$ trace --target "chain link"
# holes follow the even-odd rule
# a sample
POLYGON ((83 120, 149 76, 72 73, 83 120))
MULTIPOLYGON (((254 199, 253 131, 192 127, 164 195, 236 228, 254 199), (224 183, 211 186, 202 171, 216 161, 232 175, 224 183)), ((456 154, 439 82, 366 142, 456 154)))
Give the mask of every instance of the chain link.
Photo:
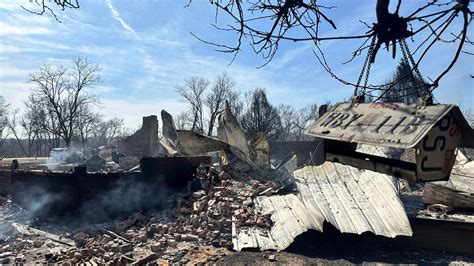
POLYGON ((428 92, 428 88, 427 84, 416 65, 412 55, 406 42, 406 39, 402 39, 400 42, 400 46, 403 54, 404 59, 407 63, 411 64, 411 68, 415 75, 412 76, 413 82, 419 84, 415 84, 419 86, 422 91, 422 95, 426 95, 428 92))
MULTIPOLYGON (((354 91, 354 96, 360 95, 364 95, 367 93, 367 89, 370 72, 372 64, 369 62, 373 52, 376 40, 376 36, 373 36, 370 46, 367 53, 367 56, 357 81, 355 90, 354 91), (365 72, 365 77, 363 86, 360 85, 365 72)), ((400 39, 400 46, 403 56, 404 60, 409 64, 411 64, 410 68, 415 74, 411 76, 414 83, 419 83, 417 84, 423 91, 423 95, 427 94, 428 90, 427 88, 428 86, 415 63, 415 62, 406 42, 406 39, 400 39)))
POLYGON ((373 37, 369 48, 367 54, 365 61, 356 84, 356 87, 354 91, 354 96, 360 95, 359 94, 359 90, 363 75, 366 73, 365 79, 364 86, 362 90, 362 95, 365 94, 365 90, 367 86, 369 75, 371 64, 372 63, 369 63, 375 44, 376 38, 375 34, 373 37))
POLYGON ((367 87, 368 83, 369 76, 371 68, 371 65, 373 64, 369 63, 367 67, 367 70, 364 83, 363 92, 362 94, 365 94, 366 92, 367 87))
POLYGON ((401 48, 404 56, 404 59, 412 65, 412 69, 415 73, 418 79, 419 78, 424 84, 424 80, 419 70, 416 66, 415 62, 409 49, 405 39, 402 39, 400 43, 401 44, 401 48))

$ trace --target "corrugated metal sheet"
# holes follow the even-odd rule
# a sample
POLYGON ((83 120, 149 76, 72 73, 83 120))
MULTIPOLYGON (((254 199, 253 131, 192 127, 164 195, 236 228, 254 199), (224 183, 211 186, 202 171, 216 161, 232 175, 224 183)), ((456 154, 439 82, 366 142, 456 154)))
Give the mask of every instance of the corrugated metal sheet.
MULTIPOLYGON (((432 105, 421 108, 414 105, 408 105, 400 103, 362 103, 358 104, 348 103, 339 103, 321 117, 307 130, 306 134, 322 138, 350 142, 378 145, 389 147, 405 148, 411 148, 421 141, 421 140, 437 122, 452 110, 458 112, 458 108, 452 105, 446 105, 442 104, 432 105)), ((462 115, 457 119, 457 124, 462 124, 461 129, 466 128, 468 134, 472 132, 466 127, 462 115)))
POLYGON ((403 206, 397 194, 396 189, 389 176, 336 163, 327 162, 317 167, 306 167, 295 172, 296 180, 301 181, 298 185, 304 204, 315 206, 324 214, 325 219, 332 224, 342 232, 361 234, 368 231, 380 235, 391 237, 399 235, 412 235, 411 228, 403 206))
POLYGON ((326 162, 322 165, 303 168, 294 172, 299 193, 266 197, 260 197, 255 200, 257 210, 264 214, 270 214, 274 225, 269 232, 254 228, 240 230, 238 234, 234 230, 234 249, 239 250, 250 247, 265 249, 283 250, 291 244, 296 236, 310 229, 322 231, 324 221, 328 221, 342 232, 360 234, 364 232, 369 232, 388 237, 394 237, 398 235, 412 236, 412 231, 406 214, 390 176, 370 171, 362 170, 349 166, 330 162, 326 162))
POLYGON ((245 248, 259 248, 262 250, 282 250, 289 246, 293 241, 295 237, 309 229, 314 229, 322 231, 322 226, 324 219, 320 212, 309 212, 299 197, 293 194, 264 197, 258 197, 255 203, 257 210, 263 214, 270 214, 274 224, 270 231, 255 227, 247 228, 241 228, 238 234, 233 229, 233 245, 234 249, 239 251, 245 248))

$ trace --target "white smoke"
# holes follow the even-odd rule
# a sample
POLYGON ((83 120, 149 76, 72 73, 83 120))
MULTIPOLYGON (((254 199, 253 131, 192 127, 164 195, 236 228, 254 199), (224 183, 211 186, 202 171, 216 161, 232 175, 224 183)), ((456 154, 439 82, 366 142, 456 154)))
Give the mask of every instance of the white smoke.
POLYGON ((55 148, 51 150, 50 155, 48 159, 45 164, 49 171, 70 171, 76 166, 85 162, 84 156, 81 151, 74 148, 55 148))

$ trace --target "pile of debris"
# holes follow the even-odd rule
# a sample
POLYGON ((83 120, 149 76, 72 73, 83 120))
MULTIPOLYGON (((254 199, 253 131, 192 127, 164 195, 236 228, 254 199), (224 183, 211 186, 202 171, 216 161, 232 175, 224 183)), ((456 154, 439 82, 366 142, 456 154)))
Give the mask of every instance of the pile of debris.
POLYGON ((237 228, 255 226, 268 230, 272 225, 269 215, 263 215, 254 211, 253 204, 255 197, 262 195, 270 195, 277 186, 271 182, 252 181, 244 182, 233 178, 217 166, 199 166, 195 178, 184 191, 175 194, 172 199, 175 203, 173 208, 147 213, 135 213, 125 220, 102 224, 62 227, 50 222, 39 224, 38 229, 24 225, 31 223, 33 219, 25 219, 25 213, 12 203, 10 199, 5 199, 2 208, 3 232, 9 232, 1 237, 0 263, 42 263, 46 262, 51 263, 144 263, 159 259, 174 263, 196 262, 193 256, 205 249, 208 256, 204 261, 213 260, 228 253, 232 246, 232 216, 237 228), (192 186, 200 190, 192 192, 192 186))

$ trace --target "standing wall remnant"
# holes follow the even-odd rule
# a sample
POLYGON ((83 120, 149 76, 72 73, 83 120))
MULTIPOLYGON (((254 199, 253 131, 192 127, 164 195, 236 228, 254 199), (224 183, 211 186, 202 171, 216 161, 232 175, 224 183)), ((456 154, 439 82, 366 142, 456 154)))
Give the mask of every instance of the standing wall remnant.
POLYGON ((158 136, 158 120, 156 115, 151 115, 149 116, 143 117, 142 127, 138 130, 133 135, 129 136, 123 140, 119 144, 119 151, 129 156, 146 157, 153 157, 158 156, 161 152, 158 136))

